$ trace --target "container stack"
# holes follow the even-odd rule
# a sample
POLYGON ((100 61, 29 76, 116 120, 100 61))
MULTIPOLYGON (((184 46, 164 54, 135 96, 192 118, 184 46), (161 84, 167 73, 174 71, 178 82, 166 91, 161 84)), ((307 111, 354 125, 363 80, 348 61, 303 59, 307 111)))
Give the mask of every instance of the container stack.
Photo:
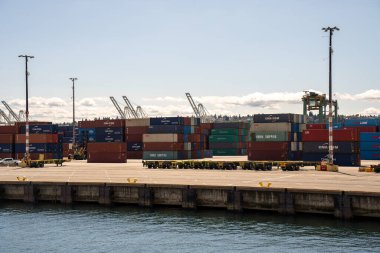
POLYGON ((0 159, 5 158, 14 158, 14 136, 17 132, 17 128, 13 125, 9 125, 11 126, 0 126, 0 159))
POLYGON ((344 123, 344 128, 356 128, 360 135, 360 160, 380 160, 380 132, 379 134, 380 118, 361 118, 359 119, 346 119, 344 123))
MULTIPOLYGON (((71 153, 72 156, 73 152, 72 146, 73 140, 73 126, 69 124, 65 125, 58 125, 58 134, 62 135, 63 137, 63 155, 64 157, 68 157, 71 153)), ((78 142, 79 138, 79 132, 77 126, 75 129, 75 139, 76 143, 78 142)))
POLYGON ((212 158, 213 156, 212 150, 210 148, 209 141, 209 137, 214 126, 213 127, 213 123, 201 123, 201 137, 204 143, 204 158, 212 158))
POLYGON ((214 127, 211 131, 211 135, 209 137, 209 146, 214 156, 242 156, 247 155, 248 138, 249 135, 250 123, 244 122, 222 122, 218 123, 214 123, 214 127))
POLYGON ((87 163, 126 163, 126 144, 124 141, 125 124, 125 120, 117 119, 115 120, 107 119, 104 120, 85 121, 81 121, 78 123, 79 129, 79 137, 82 142, 87 142, 87 163))
MULTIPOLYGON (((353 128, 344 128, 342 129, 337 129, 333 131, 333 140, 334 160, 334 164, 342 166, 360 166, 359 147, 359 133, 357 129, 353 128)), ((328 129, 311 129, 310 126, 306 126, 309 128, 303 131, 303 161, 313 161, 320 162, 322 159, 327 158, 329 151, 329 134, 328 129)))
POLYGON ((172 160, 195 159, 199 159, 204 157, 204 143, 201 139, 200 120, 199 118, 170 117, 164 118, 150 118, 150 124, 147 134, 143 134, 143 159, 148 160, 172 160))
POLYGON ((143 157, 143 135, 147 133, 150 125, 150 120, 149 118, 145 118, 143 119, 127 119, 125 123, 125 138, 127 145, 127 159, 142 159, 143 157))
POLYGON ((251 140, 249 144, 248 156, 248 160, 257 161, 278 161, 297 160, 301 160, 302 152, 302 148, 301 141, 302 137, 301 132, 304 128, 304 116, 297 114, 256 114, 254 117, 254 122, 251 128, 251 140))
MULTIPOLYGON (((63 159, 63 150, 62 141, 63 143, 62 135, 58 135, 58 125, 54 124, 34 123, 29 124, 29 145, 30 159, 34 160, 63 159)), ((25 144, 26 140, 25 129, 25 124, 19 127, 19 134, 15 134, 15 159, 22 159, 24 156, 26 151, 25 144)))

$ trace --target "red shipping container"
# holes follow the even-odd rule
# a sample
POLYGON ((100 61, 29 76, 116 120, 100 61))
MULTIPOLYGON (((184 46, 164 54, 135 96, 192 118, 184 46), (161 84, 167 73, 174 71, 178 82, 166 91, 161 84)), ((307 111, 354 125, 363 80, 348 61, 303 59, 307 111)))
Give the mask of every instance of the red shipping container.
POLYGON ((87 145, 87 149, 88 153, 125 153, 126 151, 127 146, 125 142, 120 143, 120 142, 114 143, 116 142, 97 142, 99 143, 93 142, 95 143, 88 143, 87 145))
POLYGON ((128 158, 126 159, 142 159, 143 157, 143 151, 127 151, 126 157, 128 158))
POLYGON ((323 124, 306 124, 306 129, 310 130, 311 129, 326 129, 326 125, 325 123, 323 124))
MULTIPOLYGON (((30 134, 29 137, 29 142, 32 143, 58 143, 58 134, 30 134)), ((24 134, 16 134, 15 137, 15 143, 25 143, 26 141, 26 135, 24 134)))
POLYGON ((14 153, 0 153, 0 159, 7 158, 14 158, 14 153))
POLYGON ((213 123, 201 123, 201 129, 206 129, 210 130, 213 129, 213 123))
POLYGON ((92 152, 87 154, 87 163, 126 163, 126 153, 110 153, 96 152, 92 152))
MULTIPOLYGON (((346 142, 354 141, 358 141, 359 139, 359 135, 358 130, 354 128, 349 128, 351 129, 345 129, 333 130, 333 141, 348 141, 346 142)), ((304 130, 302 134, 302 139, 304 142, 307 141, 317 142, 320 141, 328 141, 328 137, 329 131, 327 130, 312 129, 310 130, 304 130)))
POLYGON ((260 150, 262 151, 256 151, 248 150, 248 160, 253 161, 284 161, 288 159, 288 152, 280 151, 266 151, 260 150))
POLYGON ((251 143, 249 149, 252 151, 277 151, 288 152, 290 143, 288 142, 249 142, 251 143))
POLYGON ((0 134, 15 134, 17 133, 17 129, 19 129, 14 125, 11 125, 7 126, 0 126, 0 134))
POLYGON ((143 146, 143 150, 146 151, 179 151, 184 150, 184 143, 172 142, 152 142, 150 143, 144 143, 143 146))
POLYGON ((14 141, 14 135, 12 134, 0 134, 0 143, 3 144, 12 144, 14 141))
POLYGON ((106 120, 80 121, 78 123, 78 127, 81 128, 94 128, 111 127, 125 127, 125 120, 121 119, 115 119, 113 120, 109 119, 111 120, 106 120))
POLYGON ((141 134, 129 134, 125 136, 125 138, 126 142, 143 142, 143 135, 141 134))
POLYGON ((199 134, 192 134, 188 135, 188 141, 191 142, 200 142, 201 140, 201 135, 199 134))
POLYGON ((360 133, 359 134, 363 132, 377 132, 377 127, 375 126, 361 126, 359 127, 344 127, 344 129, 353 129, 351 128, 358 129, 356 130, 360 133))
POLYGON ((146 133, 148 132, 148 128, 150 127, 146 126, 137 126, 135 127, 126 127, 125 129, 125 133, 126 135, 133 134, 141 134, 141 135, 146 133))

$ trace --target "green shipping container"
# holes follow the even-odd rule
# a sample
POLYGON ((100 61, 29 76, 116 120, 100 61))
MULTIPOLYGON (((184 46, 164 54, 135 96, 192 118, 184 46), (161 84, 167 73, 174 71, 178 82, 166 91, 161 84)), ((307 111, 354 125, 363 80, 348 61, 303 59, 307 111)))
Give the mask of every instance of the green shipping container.
POLYGON ((209 137, 209 141, 210 143, 215 142, 238 142, 242 139, 237 135, 210 135, 209 137))
POLYGON ((183 154, 183 153, 175 151, 144 151, 143 154, 143 159, 146 160, 180 160, 184 159, 183 154))
POLYGON ((229 148, 231 149, 225 148, 227 149, 212 149, 213 155, 216 156, 232 156, 241 155, 241 149, 235 149, 229 148))
POLYGON ((248 130, 244 129, 243 129, 226 128, 222 129, 212 129, 211 131, 211 135, 248 135, 248 130))
POLYGON ((256 132, 258 133, 253 133, 252 136, 253 141, 270 142, 275 142, 290 141, 290 137, 288 132, 256 132))

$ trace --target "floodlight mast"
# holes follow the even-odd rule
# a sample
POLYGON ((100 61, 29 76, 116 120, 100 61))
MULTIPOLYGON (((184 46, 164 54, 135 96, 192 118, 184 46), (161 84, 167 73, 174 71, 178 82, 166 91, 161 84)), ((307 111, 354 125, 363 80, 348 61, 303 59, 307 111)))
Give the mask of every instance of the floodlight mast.
POLYGON ((340 29, 339 28, 335 26, 336 27, 329 27, 323 28, 321 29, 325 32, 329 32, 329 164, 333 165, 333 131, 332 112, 332 55, 333 51, 332 46, 332 36, 334 32, 335 31, 339 31, 340 29))

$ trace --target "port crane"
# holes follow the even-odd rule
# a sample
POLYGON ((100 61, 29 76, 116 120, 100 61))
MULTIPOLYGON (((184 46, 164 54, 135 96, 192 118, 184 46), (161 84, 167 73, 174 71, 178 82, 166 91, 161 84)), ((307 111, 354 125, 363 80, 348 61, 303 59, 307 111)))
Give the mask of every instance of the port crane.
POLYGON ((125 114, 120 107, 116 100, 113 96, 110 96, 110 99, 120 115, 122 119, 126 119, 126 115, 125 114))
POLYGON ((186 96, 194 112, 196 117, 200 118, 202 123, 214 122, 213 121, 213 119, 209 114, 207 110, 203 104, 199 103, 198 106, 195 103, 190 93, 185 93, 186 96))
POLYGON ((112 95, 110 98, 112 102, 117 110, 122 119, 133 118, 146 118, 148 117, 147 113, 143 110, 141 106, 137 106, 135 111, 132 105, 128 98, 126 96, 122 96, 126 104, 125 108, 124 106, 124 112, 121 108, 114 97, 112 95))
POLYGON ((12 122, 3 110, 0 109, 0 114, 4 120, 5 120, 6 124, 12 124, 12 122))
POLYGON ((12 109, 6 102, 7 101, 1 101, 6 108, 12 116, 16 121, 16 122, 20 122, 20 118, 12 109))

